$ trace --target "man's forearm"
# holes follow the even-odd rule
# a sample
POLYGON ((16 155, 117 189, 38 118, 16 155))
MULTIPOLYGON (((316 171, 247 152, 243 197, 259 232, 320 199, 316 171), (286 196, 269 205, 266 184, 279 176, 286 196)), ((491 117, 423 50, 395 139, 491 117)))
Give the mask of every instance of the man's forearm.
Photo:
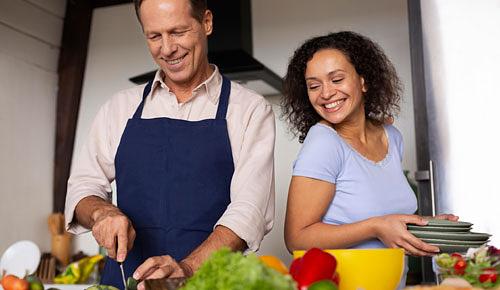
POLYGON ((247 248, 246 242, 236 235, 233 231, 226 227, 222 226, 217 226, 207 239, 186 258, 181 262, 189 265, 191 271, 196 271, 203 262, 215 251, 223 247, 227 247, 234 251, 242 251, 247 248))
POLYGON ((102 212, 110 210, 118 210, 114 205, 107 201, 99 197, 95 196, 89 196, 82 199, 77 205, 75 209, 75 222, 77 222, 84 227, 90 229, 92 228, 97 218, 102 212))

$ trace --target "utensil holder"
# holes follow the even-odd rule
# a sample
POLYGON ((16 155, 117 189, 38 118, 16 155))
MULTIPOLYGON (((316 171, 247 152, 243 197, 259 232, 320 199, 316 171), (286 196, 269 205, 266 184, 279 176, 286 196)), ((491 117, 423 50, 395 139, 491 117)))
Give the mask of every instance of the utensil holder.
POLYGON ((69 264, 71 253, 71 245, 72 235, 68 233, 63 233, 65 234, 53 235, 52 234, 51 245, 51 253, 63 266, 67 266, 69 264))

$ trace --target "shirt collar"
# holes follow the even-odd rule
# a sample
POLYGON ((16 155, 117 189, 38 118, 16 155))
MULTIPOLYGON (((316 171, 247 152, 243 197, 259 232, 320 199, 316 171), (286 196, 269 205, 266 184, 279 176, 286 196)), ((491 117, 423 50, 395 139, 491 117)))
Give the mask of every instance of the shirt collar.
MULTIPOLYGON (((222 75, 220 74, 217 66, 213 64, 210 64, 214 70, 210 77, 196 87, 193 91, 193 98, 201 94, 206 96, 212 103, 216 104, 218 101, 221 89, 222 79, 222 75)), ((153 80, 151 99, 156 95, 154 93, 156 89, 161 88, 170 91, 163 79, 164 77, 164 72, 160 69, 158 69, 153 80)))

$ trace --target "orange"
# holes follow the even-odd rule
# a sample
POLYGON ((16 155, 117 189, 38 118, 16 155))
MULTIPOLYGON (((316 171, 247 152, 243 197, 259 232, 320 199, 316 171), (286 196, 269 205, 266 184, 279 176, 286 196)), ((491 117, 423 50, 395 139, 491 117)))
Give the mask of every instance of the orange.
POLYGON ((1 284, 4 289, 11 289, 15 281, 19 279, 17 276, 8 274, 10 275, 8 275, 4 276, 2 280, 1 279, 1 284))
POLYGON ((28 290, 29 288, 29 283, 26 281, 17 277, 14 275, 7 275, 2 279, 1 283, 4 290, 28 290))
POLYGON ((30 289, 30 285, 29 284, 26 280, 22 279, 18 279, 13 282, 13 284, 11 290, 28 290, 30 289))
POLYGON ((267 266, 283 274, 288 274, 288 269, 282 261, 278 258, 274 256, 268 255, 263 255, 265 256, 260 256, 259 259, 267 266))

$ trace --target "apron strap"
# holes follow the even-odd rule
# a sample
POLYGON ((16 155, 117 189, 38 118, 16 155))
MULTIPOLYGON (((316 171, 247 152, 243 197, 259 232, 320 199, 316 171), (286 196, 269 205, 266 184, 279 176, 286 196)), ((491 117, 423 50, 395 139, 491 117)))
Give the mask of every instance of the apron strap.
POLYGON ((142 115, 144 105, 146 98, 149 94, 150 93, 153 81, 152 79, 151 81, 149 81, 144 89, 141 103, 140 103, 135 112, 133 116, 133 119, 140 119, 142 115))
POLYGON ((223 75, 222 74, 223 81, 220 95, 219 100, 218 111, 217 109, 216 119, 225 119, 228 107, 228 103, 231 89, 231 83, 229 79, 223 75))
MULTIPOLYGON (((223 75, 223 81, 220 95, 219 99, 219 103, 216 116, 216 119, 225 119, 228 107, 229 97, 231 89, 231 84, 229 79, 223 75)), ((141 118, 145 101, 151 90, 152 84, 153 81, 149 81, 144 89, 141 103, 140 103, 135 112, 133 116, 134 119, 139 119, 141 118)))

